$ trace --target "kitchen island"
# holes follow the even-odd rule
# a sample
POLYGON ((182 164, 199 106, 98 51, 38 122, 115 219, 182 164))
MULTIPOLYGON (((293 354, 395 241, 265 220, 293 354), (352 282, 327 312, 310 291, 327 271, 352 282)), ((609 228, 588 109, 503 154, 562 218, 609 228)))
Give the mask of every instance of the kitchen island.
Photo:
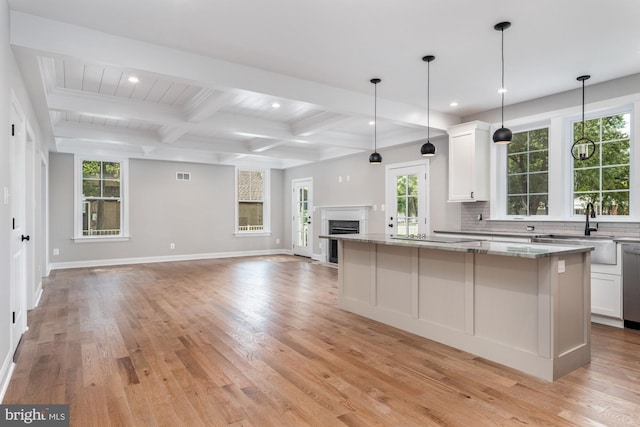
POLYGON ((339 304, 341 308, 550 381, 555 380, 590 361, 590 247, 485 241, 437 236, 423 236, 419 239, 395 238, 391 236, 351 234, 320 236, 338 240, 339 264, 339 304))

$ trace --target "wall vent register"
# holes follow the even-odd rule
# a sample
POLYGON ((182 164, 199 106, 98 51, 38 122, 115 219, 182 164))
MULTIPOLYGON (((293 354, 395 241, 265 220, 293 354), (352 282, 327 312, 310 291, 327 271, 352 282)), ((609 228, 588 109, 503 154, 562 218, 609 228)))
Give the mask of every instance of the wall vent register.
POLYGON ((189 172, 176 172, 176 180, 179 181, 190 181, 191 175, 189 172))

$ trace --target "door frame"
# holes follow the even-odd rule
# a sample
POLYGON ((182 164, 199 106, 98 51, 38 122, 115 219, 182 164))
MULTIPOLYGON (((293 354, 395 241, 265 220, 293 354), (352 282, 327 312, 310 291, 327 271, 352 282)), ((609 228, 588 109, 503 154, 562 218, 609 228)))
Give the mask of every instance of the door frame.
POLYGON ((430 209, 429 194, 430 160, 428 159, 414 161, 390 164, 385 166, 385 211, 384 222, 385 234, 389 235, 394 233, 396 227, 389 227, 389 212, 395 212, 394 201, 396 193, 396 187, 390 185, 390 177, 394 170, 399 169, 420 168, 424 168, 424 173, 422 191, 418 194, 419 198, 419 203, 424 206, 424 214, 419 216, 425 220, 420 223, 420 233, 430 233, 430 217, 429 213, 430 209))
POLYGON ((304 178, 293 179, 291 182, 292 193, 291 204, 292 219, 291 236, 291 246, 293 254, 311 258, 313 255, 313 241, 314 229, 313 225, 315 224, 313 206, 313 177, 306 177, 304 178), (308 207, 309 217, 311 220, 309 223, 307 241, 307 247, 301 250, 296 246, 298 230, 297 211, 298 197, 296 189, 302 186, 304 183, 308 183, 308 207))

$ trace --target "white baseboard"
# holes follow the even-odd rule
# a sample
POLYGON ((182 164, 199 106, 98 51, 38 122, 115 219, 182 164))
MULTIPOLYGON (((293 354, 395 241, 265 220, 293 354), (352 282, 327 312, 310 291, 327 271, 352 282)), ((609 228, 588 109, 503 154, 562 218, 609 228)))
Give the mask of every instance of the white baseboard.
POLYGON ((246 251, 225 252, 198 254, 191 254, 167 256, 126 258, 93 260, 56 263, 49 264, 50 270, 107 266, 152 263, 212 259, 236 257, 258 256, 269 255, 289 255, 293 253, 289 250, 281 249, 270 249, 268 250, 246 251))
POLYGON ((33 308, 39 307, 38 306, 40 301, 43 293, 42 281, 41 281, 36 293, 36 296, 33 308))
POLYGON ((613 327, 624 328, 624 321, 619 319, 613 318, 608 317, 595 314, 591 314, 591 319, 592 323, 596 323, 611 326, 613 327))
POLYGON ((0 403, 4 402, 4 397, 7 390, 13 373, 15 368, 15 363, 13 363, 11 351, 6 356, 0 368, 0 403))

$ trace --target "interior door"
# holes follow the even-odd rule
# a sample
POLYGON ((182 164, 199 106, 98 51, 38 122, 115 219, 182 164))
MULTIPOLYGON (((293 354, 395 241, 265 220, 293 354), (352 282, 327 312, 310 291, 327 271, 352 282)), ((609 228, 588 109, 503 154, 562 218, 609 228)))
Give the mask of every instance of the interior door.
POLYGON ((386 172, 387 188, 386 195, 386 232, 391 235, 404 236, 426 233, 428 229, 427 224, 427 193, 426 189, 427 167, 425 162, 407 164, 389 165, 386 172))
POLYGON ((25 195, 25 148, 26 136, 24 122, 24 117, 14 100, 11 110, 11 117, 13 128, 10 146, 11 165, 10 176, 11 181, 10 190, 10 208, 12 220, 12 229, 10 247, 10 299, 11 321, 11 334, 10 338, 11 352, 16 349, 22 334, 26 329, 26 253, 25 246, 28 242, 29 237, 24 226, 26 222, 25 195))
POLYGON ((313 248, 312 241, 313 233, 311 213, 312 213, 312 197, 313 183, 311 178, 306 178, 292 181, 292 189, 293 193, 292 200, 293 215, 292 234, 292 247, 294 255, 299 255, 307 257, 311 257, 313 248))

